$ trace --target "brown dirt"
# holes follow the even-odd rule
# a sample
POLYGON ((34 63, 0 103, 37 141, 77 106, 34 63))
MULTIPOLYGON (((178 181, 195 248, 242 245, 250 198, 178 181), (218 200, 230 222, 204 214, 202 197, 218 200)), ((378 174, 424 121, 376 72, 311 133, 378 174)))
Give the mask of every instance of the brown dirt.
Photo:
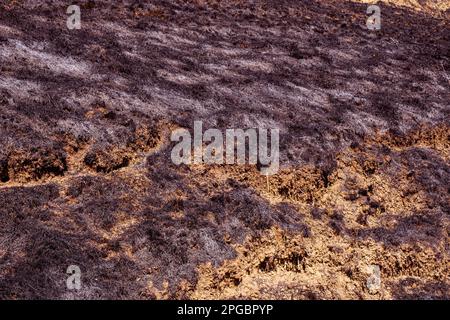
POLYGON ((392 5, 403 6, 419 11, 425 11, 430 14, 437 15, 439 16, 450 9, 450 1, 444 0, 378 0, 380 1, 374 0, 355 0, 355 2, 359 2, 371 4, 375 4, 379 2, 382 3, 392 5))
POLYGON ((449 269, 450 93, 450 28, 447 2, 408 1, 416 10, 382 3, 383 29, 374 33, 365 29, 366 4, 333 0, 275 1, 181 1, 82 1, 82 30, 66 30, 65 2, 39 1, 4 1, 0 3, 0 251, 0 299, 60 298, 65 299, 176 299, 180 298, 307 299, 448 299, 450 295, 449 269), (194 120, 202 120, 206 128, 280 127, 281 171, 267 178, 259 173, 257 166, 206 165, 176 166, 170 161, 170 131, 181 126, 192 130, 194 120), (74 292, 66 289, 66 268, 74 263, 82 269, 82 289, 74 292), (380 266, 382 287, 372 292, 366 286, 370 265, 380 266))

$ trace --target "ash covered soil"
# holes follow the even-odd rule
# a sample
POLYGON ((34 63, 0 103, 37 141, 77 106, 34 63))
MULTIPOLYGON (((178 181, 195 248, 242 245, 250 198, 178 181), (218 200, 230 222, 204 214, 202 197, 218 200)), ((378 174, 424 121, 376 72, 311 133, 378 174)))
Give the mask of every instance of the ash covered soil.
POLYGON ((0 299, 58 298, 63 299, 199 299, 203 298, 284 299, 450 299, 449 238, 450 15, 448 11, 416 10, 381 3, 382 30, 370 31, 365 27, 367 4, 338 1, 238 1, 80 1, 82 30, 67 30, 66 1, 0 1, 0 263, 0 299), (203 120, 203 128, 280 128, 280 171, 266 180, 253 165, 174 165, 170 158, 170 132, 177 127, 192 130, 195 120, 203 120), (78 265, 82 273, 82 290, 67 290, 67 266, 78 265), (373 265, 381 269, 381 288, 367 287, 373 265))

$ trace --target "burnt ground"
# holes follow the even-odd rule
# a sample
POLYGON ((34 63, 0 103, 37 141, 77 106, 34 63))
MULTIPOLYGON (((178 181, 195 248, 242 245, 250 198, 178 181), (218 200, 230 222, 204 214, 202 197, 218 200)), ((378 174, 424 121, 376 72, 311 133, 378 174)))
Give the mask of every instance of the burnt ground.
POLYGON ((239 0, 217 1, 78 1, 82 9, 82 30, 66 29, 67 1, 0 1, 0 264, 0 299, 150 299, 204 298, 285 299, 449 299, 449 202, 450 20, 448 11, 414 10, 382 3, 382 30, 369 32, 365 26, 367 4, 338 1, 245 1, 239 0), (194 120, 202 120, 205 128, 280 127, 281 171, 266 180, 253 165, 175 166, 170 159, 170 130, 181 127, 192 129, 194 120), (80 291, 66 290, 67 266, 80 265, 83 285, 80 291), (366 285, 370 265, 381 267, 382 288, 370 292, 366 285))

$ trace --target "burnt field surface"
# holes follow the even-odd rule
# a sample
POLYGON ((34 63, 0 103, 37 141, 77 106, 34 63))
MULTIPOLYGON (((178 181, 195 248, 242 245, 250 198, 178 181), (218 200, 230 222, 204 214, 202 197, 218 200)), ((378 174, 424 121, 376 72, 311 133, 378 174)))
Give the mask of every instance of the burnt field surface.
POLYGON ((153 1, 77 1, 81 8, 81 30, 67 29, 67 1, 0 1, 0 299, 449 299, 450 205, 450 18, 449 11, 418 10, 381 3, 382 30, 372 32, 366 28, 367 4, 338 1, 157 0, 153 1), (194 121, 203 121, 204 128, 280 128, 280 171, 266 179, 253 165, 174 165, 171 160, 171 131, 179 127, 192 130, 194 121), (81 267, 81 290, 68 290, 66 268, 71 265, 81 267), (374 289, 366 286, 374 265, 381 270, 381 287, 374 289))

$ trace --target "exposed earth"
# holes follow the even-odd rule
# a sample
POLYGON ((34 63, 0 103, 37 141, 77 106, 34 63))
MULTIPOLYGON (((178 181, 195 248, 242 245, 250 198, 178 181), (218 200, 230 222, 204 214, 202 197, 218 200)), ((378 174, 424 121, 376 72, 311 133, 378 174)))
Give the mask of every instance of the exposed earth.
POLYGON ((450 184, 450 1, 386 1, 380 4, 383 24, 380 31, 366 29, 367 3, 330 0, 234 0, 76 1, 81 7, 82 29, 70 31, 66 26, 68 2, 59 0, 0 1, 0 246, 0 299, 450 299, 450 184), (169 136, 175 128, 191 129, 198 119, 207 128, 280 128, 280 172, 266 178, 255 165, 174 165, 169 156, 174 145, 169 136), (68 290, 66 269, 71 265, 81 267, 81 290, 68 290), (380 269, 381 286, 367 286, 375 267, 380 269))

